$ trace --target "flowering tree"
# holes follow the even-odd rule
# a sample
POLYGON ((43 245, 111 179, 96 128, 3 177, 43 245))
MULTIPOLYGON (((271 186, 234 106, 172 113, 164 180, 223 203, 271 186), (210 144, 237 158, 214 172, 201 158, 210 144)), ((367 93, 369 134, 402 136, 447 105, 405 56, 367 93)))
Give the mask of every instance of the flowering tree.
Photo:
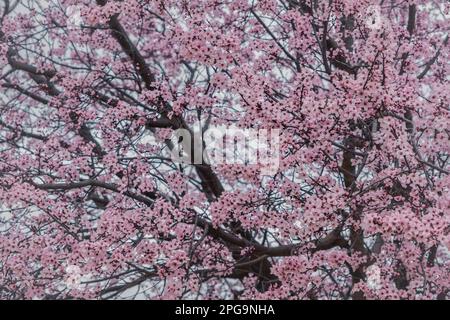
MULTIPOLYGON (((2 0, 0 14, 0 299, 62 298, 307 299, 444 299, 450 295, 450 205, 449 56, 448 39, 450 7, 448 1, 298 0, 125 0, 2 0), (195 142, 194 134, 216 126, 232 126, 244 129, 280 130, 278 152, 255 164, 242 161, 215 163, 201 156, 199 161, 174 161, 173 151, 202 151, 209 145, 195 142), (169 138, 178 129, 194 136, 177 140, 169 138)), ((239 159, 241 150, 230 148, 239 159)))

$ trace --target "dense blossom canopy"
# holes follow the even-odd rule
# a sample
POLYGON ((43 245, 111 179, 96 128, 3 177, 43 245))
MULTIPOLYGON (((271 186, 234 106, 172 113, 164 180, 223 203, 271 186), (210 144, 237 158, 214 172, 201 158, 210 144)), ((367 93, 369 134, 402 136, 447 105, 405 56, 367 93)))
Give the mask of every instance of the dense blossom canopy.
POLYGON ((448 40, 450 9, 449 1, 407 0, 194 0, 2 0, 0 8, 0 299, 123 298, 174 299, 443 299, 450 295, 450 148, 449 53, 448 40), (170 156, 178 142, 170 138, 174 130, 203 131, 216 125, 280 131, 279 158, 259 163, 179 163, 170 156), (276 161, 275 171, 265 170, 270 161, 276 161))

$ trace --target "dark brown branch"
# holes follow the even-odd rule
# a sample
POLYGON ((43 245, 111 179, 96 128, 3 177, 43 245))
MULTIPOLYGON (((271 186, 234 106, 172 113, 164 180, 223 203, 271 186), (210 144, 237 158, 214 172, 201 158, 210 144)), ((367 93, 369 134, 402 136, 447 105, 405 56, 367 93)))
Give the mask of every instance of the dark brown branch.
POLYGON ((424 69, 418 77, 419 80, 423 79, 427 74, 430 70, 434 63, 436 62, 440 55, 442 48, 443 47, 447 46, 448 42, 449 36, 447 35, 443 42, 443 44, 432 58, 432 59, 425 64, 425 68, 424 69))
MULTIPOLYGON (((136 47, 131 41, 123 27, 118 20, 118 13, 109 19, 109 26, 112 31, 112 35, 120 45, 124 51, 135 65, 144 82, 147 89, 151 90, 155 89, 152 84, 155 82, 155 77, 148 66, 145 60, 136 47)), ((107 1, 105 0, 97 0, 97 4, 101 6, 106 5, 107 1)))

